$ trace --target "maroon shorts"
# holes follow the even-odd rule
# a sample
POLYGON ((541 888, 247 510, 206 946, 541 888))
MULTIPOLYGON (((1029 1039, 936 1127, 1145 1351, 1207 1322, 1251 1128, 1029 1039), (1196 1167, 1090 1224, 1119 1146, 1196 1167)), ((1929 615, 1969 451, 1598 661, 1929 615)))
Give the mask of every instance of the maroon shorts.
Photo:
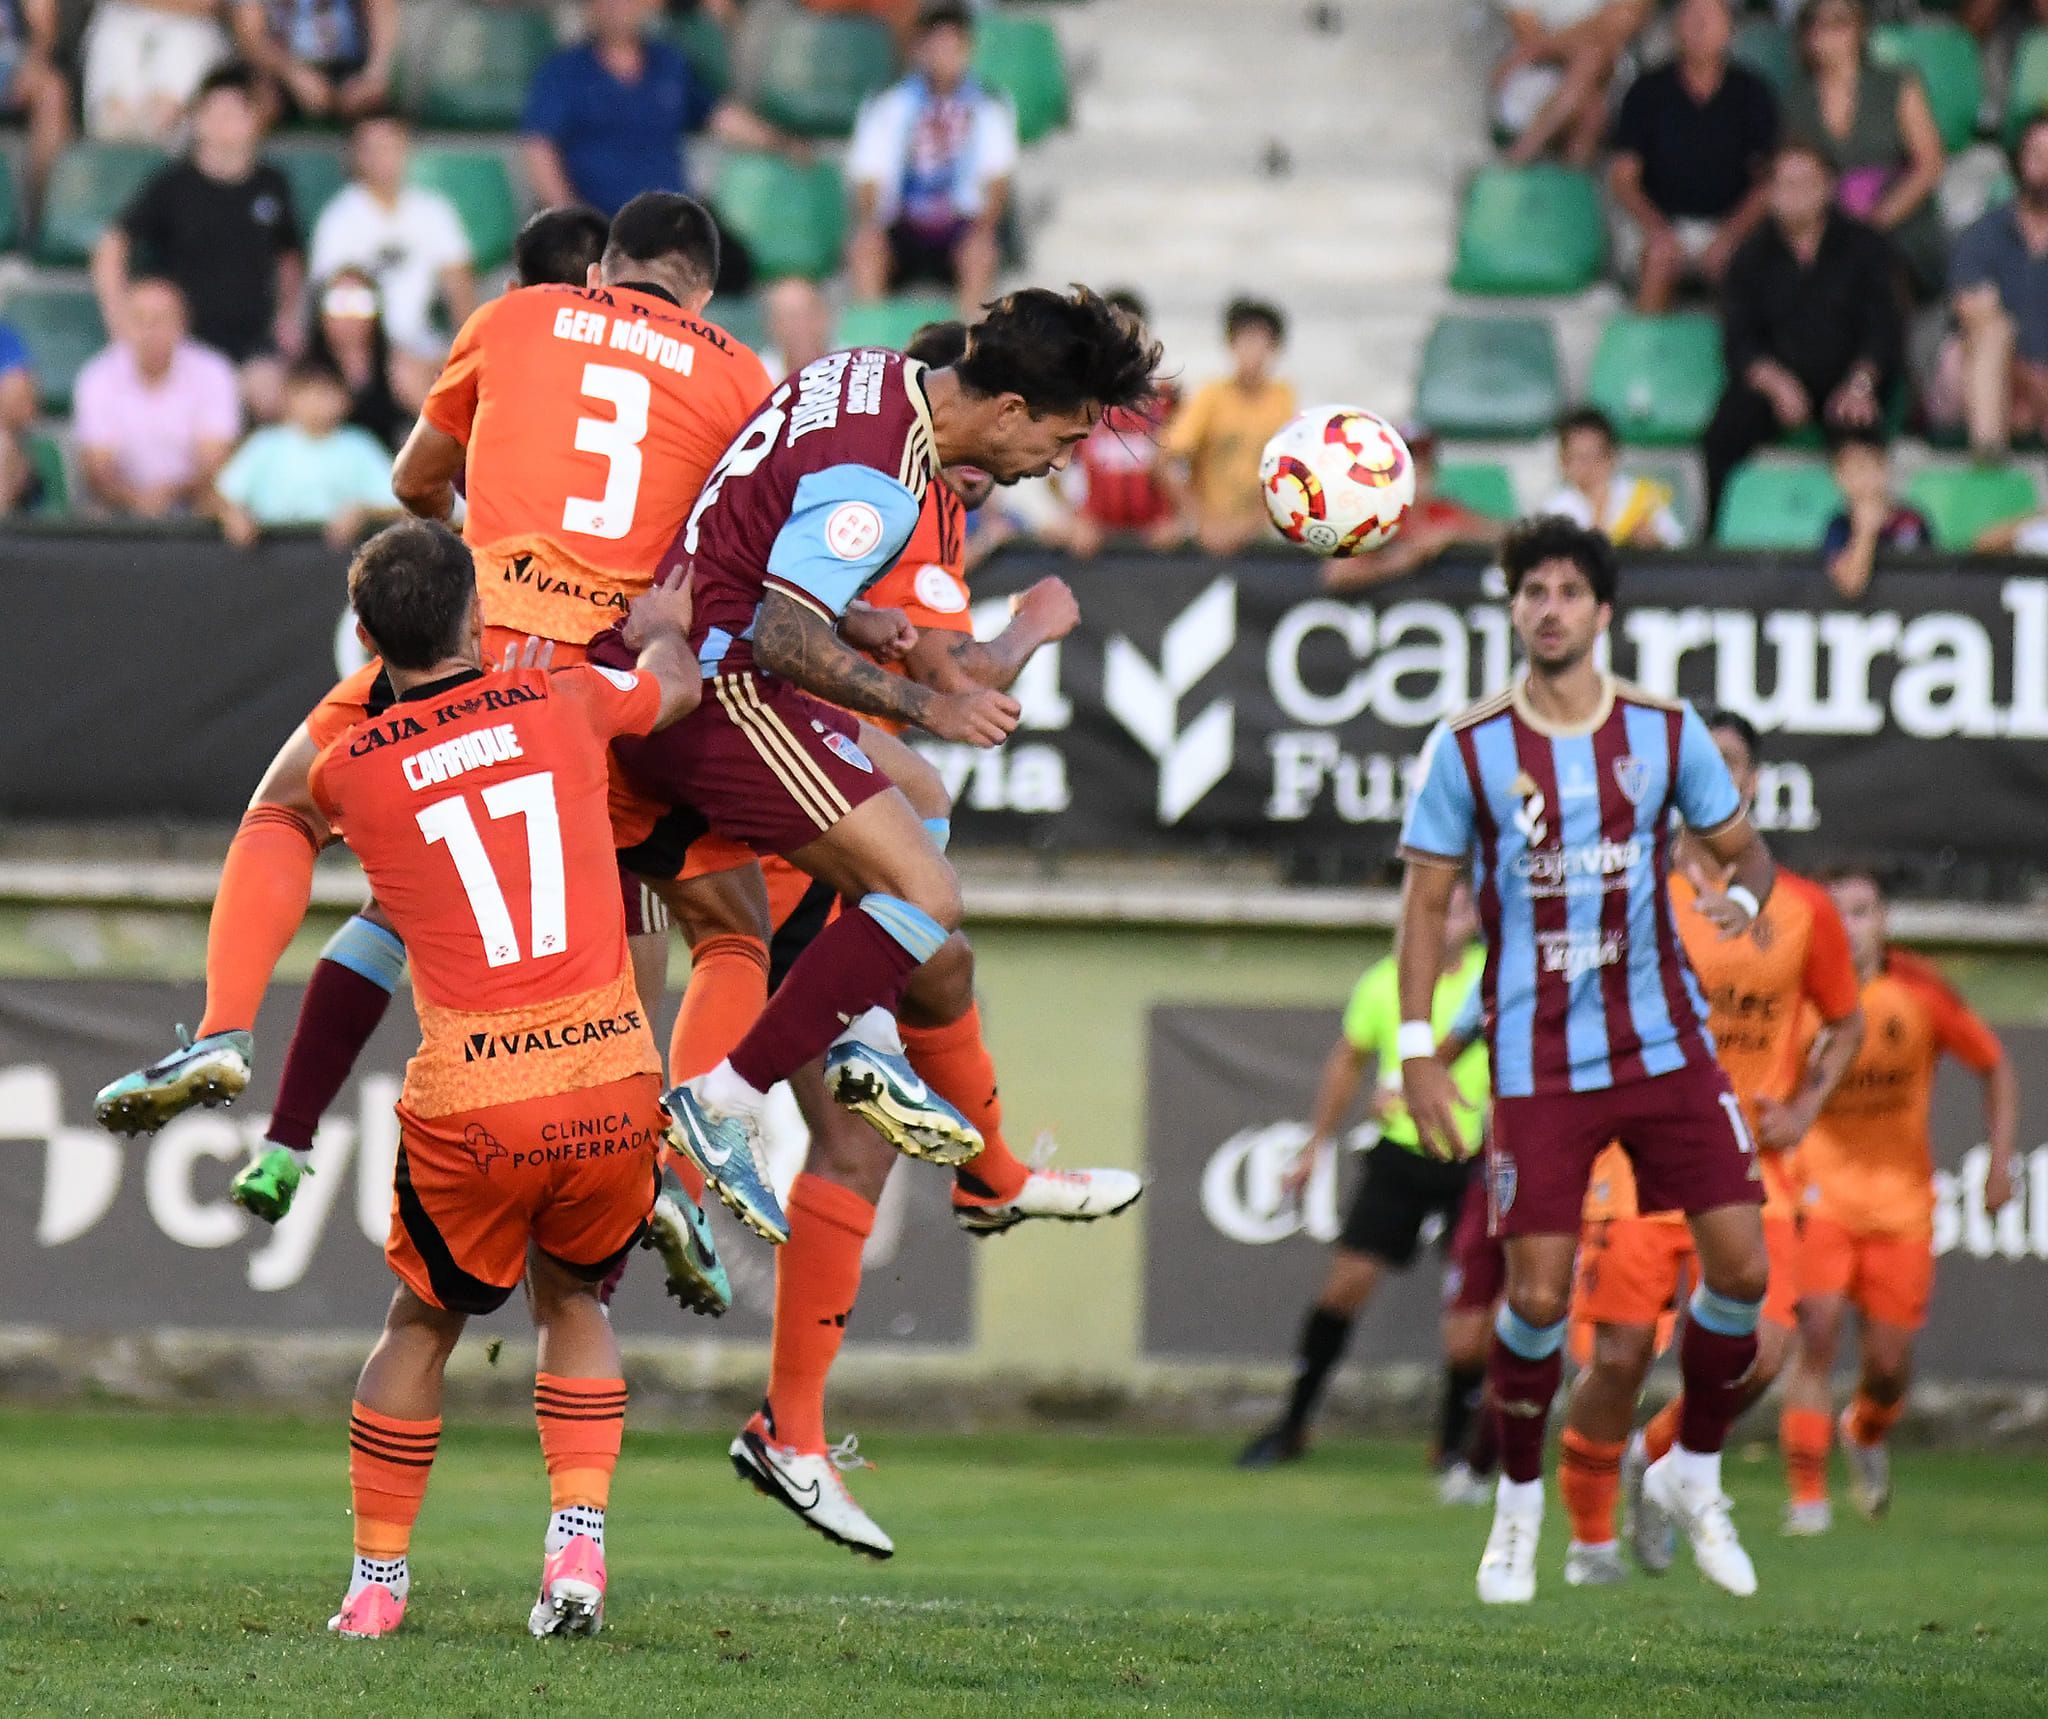
POLYGON ((714 831, 763 852, 787 855, 807 845, 861 804, 893 785, 857 746, 857 720, 780 679, 745 669, 711 677, 697 710, 665 730, 644 738, 620 738, 614 752, 633 788, 667 805, 693 807, 714 831))
POLYGON ((1505 1247, 1489 1233, 1489 1178, 1482 1174, 1471 1176, 1449 1246, 1443 1281, 1443 1303, 1450 1312, 1490 1311, 1505 1289, 1505 1247))
POLYGON ((1730 1086, 1718 1066, 1702 1058, 1672 1073, 1594 1091, 1495 1099, 1487 1148, 1491 1232, 1497 1236, 1578 1233, 1593 1160, 1610 1141, 1620 1144, 1632 1160, 1640 1210, 1695 1213, 1735 1204, 1762 1204, 1764 1193, 1757 1158, 1730 1086))

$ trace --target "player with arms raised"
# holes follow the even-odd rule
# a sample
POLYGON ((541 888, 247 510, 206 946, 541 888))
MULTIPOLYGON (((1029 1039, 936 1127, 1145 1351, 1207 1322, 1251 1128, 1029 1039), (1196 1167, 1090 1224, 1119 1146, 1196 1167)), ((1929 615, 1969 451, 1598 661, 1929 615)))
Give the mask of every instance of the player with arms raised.
POLYGON ((1446 1157, 1458 1152, 1457 1091, 1436 1055, 1430 1003, 1443 966, 1446 912, 1460 869, 1472 864, 1488 961, 1481 979, 1496 1095, 1487 1155, 1494 1232, 1505 1239, 1508 1281, 1489 1364, 1490 1396, 1499 1418, 1502 1477, 1477 1589, 1488 1604, 1531 1601, 1542 1512, 1543 1433, 1558 1384, 1582 1206, 1594 1157, 1612 1139, 1629 1152, 1645 1206, 1685 1212, 1702 1266, 1679 1356, 1688 1406, 1676 1448, 1646 1474, 1645 1493, 1687 1527, 1702 1572, 1734 1594, 1754 1593, 1755 1574, 1735 1535, 1720 1482, 1720 1451, 1757 1346, 1756 1326, 1767 1281, 1757 1162, 1735 1097, 1713 1059, 1704 1001, 1679 944, 1667 891, 1674 812, 1731 876, 1695 904, 1729 938, 1746 931, 1771 893, 1775 870, 1720 756, 1690 705, 1652 696, 1603 672, 1595 652, 1611 621, 1617 570, 1606 538, 1552 517, 1520 524, 1503 544, 1511 620, 1528 665, 1514 685, 1433 731, 1401 840, 1406 872, 1398 947, 1403 1085, 1420 1137, 1446 1157))

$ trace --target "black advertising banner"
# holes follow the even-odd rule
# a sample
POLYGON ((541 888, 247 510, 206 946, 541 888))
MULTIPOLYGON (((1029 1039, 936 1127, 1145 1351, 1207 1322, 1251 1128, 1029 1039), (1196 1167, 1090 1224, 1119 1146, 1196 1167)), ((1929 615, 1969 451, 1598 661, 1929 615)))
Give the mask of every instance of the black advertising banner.
MULTIPOLYGON (((163 1053, 173 1022, 199 1018, 198 988, 150 982, 14 980, 0 991, 0 1160, 8 1193, 0 1202, 0 1324, 117 1335, 165 1327, 252 1332, 375 1331, 395 1283, 382 1259, 398 1136, 392 1106, 418 1031, 403 997, 383 1022, 316 1140, 313 1167, 285 1221, 269 1229, 226 1200, 227 1183, 261 1133, 301 992, 297 987, 274 987, 258 1024, 258 1047, 269 1047, 248 1098, 228 1108, 190 1111, 153 1137, 119 1141, 91 1123, 92 1095, 106 1079, 163 1053)), ((890 1179, 867 1250, 854 1341, 963 1345, 973 1334, 967 1239, 951 1220, 949 1177, 909 1164, 890 1179)), ((613 1313, 625 1336, 765 1340, 773 1305, 773 1252, 713 1205, 713 1224, 735 1288, 735 1310, 716 1322, 680 1310, 662 1294, 660 1265, 650 1253, 634 1254, 613 1313)), ((785 1189, 806 1149, 802 1124, 786 1091, 777 1091, 768 1126, 772 1171, 785 1189)), ((524 1322, 524 1303, 515 1296, 495 1322, 524 1322)))
MULTIPOLYGON (((1154 1009, 1149 1024, 1144 1352, 1155 1359, 1282 1360, 1292 1354, 1301 1320, 1321 1278, 1358 1170, 1352 1153, 1341 1166, 1325 1165, 1298 1207, 1284 1199, 1279 1180, 1303 1138, 1320 1064, 1339 1027, 1331 1011, 1170 1006, 1154 1009)), ((1953 1383, 2038 1383, 2048 1372, 2048 1337, 2038 1313, 2048 1299, 2048 1028, 2000 1029, 2022 1085, 2021 1166, 2014 1198, 1994 1217, 1982 1201, 1989 1154, 1983 1140, 1980 1082, 1950 1061, 1941 1070, 1934 1103, 1936 1287, 1930 1321, 1916 1354, 1919 1377, 1953 1383)), ((1375 1364, 1436 1358, 1441 1263, 1433 1251, 1381 1290, 1352 1343, 1353 1358, 1375 1364)))

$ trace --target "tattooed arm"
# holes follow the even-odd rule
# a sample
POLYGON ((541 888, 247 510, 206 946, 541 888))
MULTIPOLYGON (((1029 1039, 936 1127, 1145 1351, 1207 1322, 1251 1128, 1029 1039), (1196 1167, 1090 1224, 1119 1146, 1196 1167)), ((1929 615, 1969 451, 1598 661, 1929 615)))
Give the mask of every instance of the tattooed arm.
POLYGON ((1012 622, 996 638, 983 642, 968 634, 929 629, 921 633, 904 661, 908 673, 927 686, 950 692, 981 685, 1007 691, 1033 656, 1042 646, 1064 639, 1079 624, 1080 610, 1068 586, 1058 577, 1045 577, 1014 601, 1012 622))

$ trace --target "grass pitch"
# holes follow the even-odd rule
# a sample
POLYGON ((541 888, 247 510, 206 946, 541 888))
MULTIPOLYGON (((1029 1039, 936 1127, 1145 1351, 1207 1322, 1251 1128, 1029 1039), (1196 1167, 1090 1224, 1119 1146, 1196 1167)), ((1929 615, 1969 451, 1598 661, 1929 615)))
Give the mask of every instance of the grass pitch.
POLYGON ((612 1513, 612 1610, 595 1642, 534 1642, 524 1635, 546 1498, 531 1430, 450 1426, 414 1548, 415 1588, 405 1632, 389 1643, 336 1643, 322 1628, 339 1594, 348 1544, 342 1424, 12 1411, 0 1417, 0 1710, 12 1714, 653 1714, 1249 1713, 1748 1714, 1829 1708, 1842 1715, 2040 1712, 2048 1632, 2048 1493, 2038 1459, 1906 1453, 1894 1518, 1877 1530, 1851 1519, 1823 1541, 1778 1539, 1776 1463, 1738 1459, 1731 1475, 1764 1593, 1746 1604, 1703 1588, 1685 1563, 1668 1579, 1588 1592, 1563 1587, 1564 1518, 1553 1497, 1537 1605, 1509 1615, 1480 1609, 1471 1589, 1486 1514, 1436 1506, 1412 1446, 1327 1444, 1298 1470, 1241 1476, 1217 1442, 1082 1436, 873 1439, 884 1465, 855 1484, 901 1550, 891 1565, 854 1560, 730 1479, 720 1438, 630 1432, 612 1513))

